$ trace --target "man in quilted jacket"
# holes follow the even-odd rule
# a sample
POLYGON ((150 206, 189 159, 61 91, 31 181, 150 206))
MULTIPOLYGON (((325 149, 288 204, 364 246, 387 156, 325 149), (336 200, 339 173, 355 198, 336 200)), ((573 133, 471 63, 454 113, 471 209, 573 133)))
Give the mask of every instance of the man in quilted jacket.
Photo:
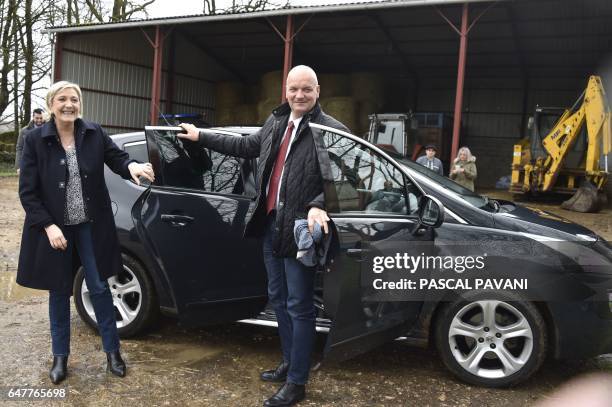
POLYGON ((258 188, 255 209, 245 228, 245 236, 263 236, 263 252, 268 278, 268 296, 277 318, 283 358, 277 368, 260 373, 263 381, 284 383, 276 393, 264 402, 264 406, 287 406, 294 405, 305 397, 305 385, 308 379, 311 353, 315 338, 314 272, 296 259, 297 248, 293 233, 294 219, 306 218, 311 232, 316 222, 329 234, 328 225, 329 218, 325 209, 324 188, 324 174, 329 174, 331 170, 322 167, 329 163, 322 141, 310 130, 309 123, 316 123, 348 131, 344 125, 322 111, 318 101, 320 89, 316 74, 310 67, 302 65, 292 68, 287 77, 285 92, 287 102, 275 109, 258 132, 246 137, 238 137, 214 134, 205 131, 199 132, 193 125, 180 124, 185 133, 178 136, 198 143, 203 147, 227 154, 244 158, 259 158, 257 177, 258 188))

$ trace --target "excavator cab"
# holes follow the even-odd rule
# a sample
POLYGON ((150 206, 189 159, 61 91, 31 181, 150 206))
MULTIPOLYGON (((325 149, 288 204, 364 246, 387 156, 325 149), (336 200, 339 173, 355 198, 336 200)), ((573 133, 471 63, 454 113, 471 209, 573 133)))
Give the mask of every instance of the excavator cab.
MULTIPOLYGON (((543 144, 543 139, 550 133, 565 111, 563 108, 551 107, 541 107, 537 106, 533 117, 532 126, 529 130, 529 152, 531 157, 535 159, 539 157, 545 158, 547 154, 543 144)), ((568 151, 564 161, 564 169, 575 169, 584 168, 585 155, 588 147, 588 143, 586 131, 586 127, 582 125, 582 128, 578 131, 573 145, 568 151)))

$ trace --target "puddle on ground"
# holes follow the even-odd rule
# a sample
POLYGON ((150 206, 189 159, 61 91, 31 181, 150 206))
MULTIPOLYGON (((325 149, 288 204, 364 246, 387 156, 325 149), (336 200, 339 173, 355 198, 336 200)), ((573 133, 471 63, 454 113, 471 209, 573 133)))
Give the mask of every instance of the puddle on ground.
POLYGON ((154 344, 140 343, 136 349, 130 351, 131 357, 136 363, 141 362, 146 365, 150 362, 163 360, 165 365, 180 367, 189 367, 194 368, 198 366, 202 363, 224 352, 226 349, 210 345, 193 343, 189 344, 165 343, 158 343, 154 344))
POLYGON ((16 301, 39 296, 46 295, 48 291, 42 290, 36 290, 20 286, 16 282, 16 272, 0 272, 0 300, 11 301, 16 301))

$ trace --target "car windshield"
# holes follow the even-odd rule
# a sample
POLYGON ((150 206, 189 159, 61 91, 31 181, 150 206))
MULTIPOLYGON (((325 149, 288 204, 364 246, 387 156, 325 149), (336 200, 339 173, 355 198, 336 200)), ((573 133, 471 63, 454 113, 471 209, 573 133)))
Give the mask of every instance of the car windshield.
POLYGON ((499 203, 485 196, 479 195, 448 178, 440 175, 424 166, 421 165, 394 154, 392 155, 398 163, 431 179, 439 185, 467 202, 471 205, 483 210, 490 212, 497 212, 499 209, 499 203))

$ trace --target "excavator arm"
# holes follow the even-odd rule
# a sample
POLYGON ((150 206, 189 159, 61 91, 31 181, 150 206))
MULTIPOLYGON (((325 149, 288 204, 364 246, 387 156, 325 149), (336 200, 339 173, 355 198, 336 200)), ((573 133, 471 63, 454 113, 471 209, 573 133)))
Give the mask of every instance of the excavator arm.
MULTIPOLYGON (((522 191, 539 193, 546 192, 566 192, 576 189, 576 180, 580 179, 586 181, 587 187, 595 191, 595 197, 598 191, 602 191, 607 179, 608 171, 607 154, 612 150, 612 124, 610 110, 600 76, 591 76, 585 90, 571 109, 566 110, 561 116, 550 131, 542 140, 545 156, 533 157, 534 161, 523 166, 520 159, 524 146, 515 145, 515 158, 513 162, 513 171, 511 191, 516 192, 520 182, 520 176, 523 174, 522 191), (587 148, 583 159, 578 168, 565 168, 564 163, 580 135, 586 123, 587 148), (603 155, 605 169, 601 169, 600 160, 603 155), (559 176, 563 174, 563 180, 559 182, 559 176)), ((576 210, 576 202, 581 200, 582 207, 595 208, 595 203, 583 204, 586 199, 581 186, 574 197, 563 207, 576 210)))
POLYGON ((587 178, 600 189, 606 179, 599 167, 601 154, 607 155, 610 151, 610 138, 611 130, 610 113, 604 89, 599 76, 591 76, 587 88, 581 97, 582 103, 575 112, 568 111, 561 117, 548 136, 543 139, 543 145, 548 154, 544 166, 545 172, 541 186, 542 192, 551 190, 561 169, 565 158, 577 139, 584 124, 587 126, 587 139, 588 145, 585 158, 584 169, 587 178))

